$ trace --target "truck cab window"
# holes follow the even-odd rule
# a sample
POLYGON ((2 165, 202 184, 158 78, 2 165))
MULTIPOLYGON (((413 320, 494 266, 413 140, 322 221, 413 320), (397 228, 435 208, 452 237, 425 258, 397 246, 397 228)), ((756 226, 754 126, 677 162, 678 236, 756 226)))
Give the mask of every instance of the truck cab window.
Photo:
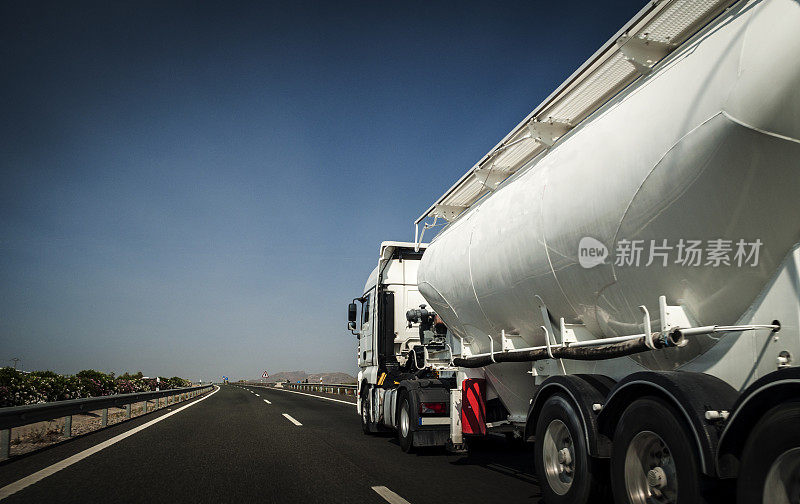
POLYGON ((363 305, 362 312, 362 324, 368 322, 369 320, 370 306, 372 294, 370 293, 366 298, 366 300, 363 305))

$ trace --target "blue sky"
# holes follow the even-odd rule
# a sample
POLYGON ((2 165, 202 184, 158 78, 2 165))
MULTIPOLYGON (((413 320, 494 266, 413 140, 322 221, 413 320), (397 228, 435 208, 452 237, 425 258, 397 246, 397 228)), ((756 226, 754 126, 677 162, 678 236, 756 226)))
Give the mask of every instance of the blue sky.
POLYGON ((643 6, 643 2, 95 2, 16 2, 0 5, 1 108, 0 125, 0 366, 19 356, 23 369, 132 371, 190 378, 255 377, 266 370, 346 371, 355 374, 356 341, 345 329, 345 305, 360 292, 383 240, 413 240, 413 220, 643 6))

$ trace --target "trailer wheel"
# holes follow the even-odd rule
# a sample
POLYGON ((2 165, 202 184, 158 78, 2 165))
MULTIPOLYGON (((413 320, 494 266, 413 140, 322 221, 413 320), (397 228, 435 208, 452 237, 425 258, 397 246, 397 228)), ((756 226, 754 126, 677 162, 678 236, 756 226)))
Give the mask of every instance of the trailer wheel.
POLYGON ((787 504, 800 502, 800 429, 800 403, 795 402, 778 406, 768 411, 756 425, 748 437, 743 451, 737 486, 737 499, 738 503, 757 504, 787 504))
POLYGON ((614 434, 611 464, 611 478, 615 502, 619 504, 680 503, 706 503, 702 490, 703 483, 698 458, 688 432, 674 408, 657 397, 646 397, 635 401, 622 413, 614 434))
POLYGON ((578 414, 570 401, 561 394, 555 394, 546 400, 536 421, 536 427, 534 451, 536 471, 545 502, 559 504, 582 504, 594 501, 602 492, 602 486, 599 481, 599 473, 593 460, 589 455, 584 431, 578 414))
POLYGON ((413 416, 411 411, 410 402, 406 394, 402 398, 400 408, 398 414, 398 418, 397 431, 399 444, 404 452, 409 453, 413 450, 413 441, 414 433, 411 424, 413 416))

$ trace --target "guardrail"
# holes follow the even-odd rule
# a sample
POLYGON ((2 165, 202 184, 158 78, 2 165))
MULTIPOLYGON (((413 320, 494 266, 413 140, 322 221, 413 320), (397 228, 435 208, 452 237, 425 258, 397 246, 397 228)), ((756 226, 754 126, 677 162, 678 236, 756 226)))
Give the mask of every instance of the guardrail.
POLYGON ((268 387, 291 388, 291 389, 335 394, 351 396, 356 396, 357 385, 353 384, 330 384, 281 382, 277 384, 268 384, 248 382, 245 385, 260 387, 268 387))
POLYGON ((335 394, 355 396, 357 388, 356 384, 322 384, 300 383, 284 383, 281 385, 285 388, 290 388, 298 390, 317 392, 323 392, 335 394))
POLYGON ((154 411, 161 407, 161 399, 164 398, 164 406, 193 398, 213 388, 212 384, 193 387, 85 398, 11 407, 0 408, 0 460, 6 460, 10 457, 11 429, 38 422, 64 418, 64 437, 72 437, 72 416, 93 411, 101 411, 101 427, 106 427, 108 423, 108 409, 114 407, 126 409, 126 419, 132 418, 132 405, 143 401, 145 414, 150 401, 155 401, 154 411))

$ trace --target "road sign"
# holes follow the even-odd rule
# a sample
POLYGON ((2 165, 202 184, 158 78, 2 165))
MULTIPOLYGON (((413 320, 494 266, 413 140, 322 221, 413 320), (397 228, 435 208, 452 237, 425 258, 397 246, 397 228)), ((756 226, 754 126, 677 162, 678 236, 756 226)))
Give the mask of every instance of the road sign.
POLYGON ((268 372, 266 371, 264 371, 263 375, 262 373, 262 378, 268 378, 269 376, 268 372))

